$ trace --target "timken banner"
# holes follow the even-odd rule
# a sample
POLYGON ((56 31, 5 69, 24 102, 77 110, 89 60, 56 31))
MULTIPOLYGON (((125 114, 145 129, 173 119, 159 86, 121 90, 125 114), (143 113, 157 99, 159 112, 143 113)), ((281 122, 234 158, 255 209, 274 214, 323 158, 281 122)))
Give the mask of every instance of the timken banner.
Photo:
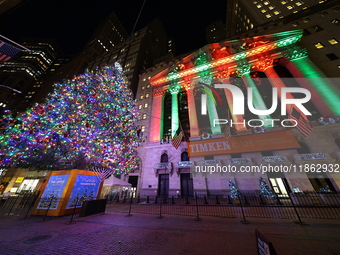
POLYGON ((281 131, 276 131, 265 133, 255 134, 240 136, 232 137, 229 142, 224 138, 188 142, 189 152, 189 157, 208 156, 208 155, 225 154, 239 153, 261 151, 286 149, 301 148, 295 137, 292 130, 283 130, 281 131))

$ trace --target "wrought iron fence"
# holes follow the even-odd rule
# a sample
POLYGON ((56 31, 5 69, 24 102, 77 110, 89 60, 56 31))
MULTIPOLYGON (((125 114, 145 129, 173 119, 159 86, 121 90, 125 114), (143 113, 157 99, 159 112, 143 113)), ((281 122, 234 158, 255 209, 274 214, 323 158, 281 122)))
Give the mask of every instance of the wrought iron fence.
POLYGON ((259 218, 297 219, 306 218, 331 219, 340 219, 340 195, 335 193, 317 193, 313 192, 300 194, 291 194, 281 197, 276 196, 271 198, 263 197, 259 194, 255 192, 241 193, 240 198, 234 199, 229 195, 219 195, 207 196, 202 194, 198 194, 192 197, 166 196, 140 196, 133 198, 118 199, 110 201, 110 206, 107 207, 107 211, 127 213, 129 214, 136 213, 141 213, 159 215, 167 214, 189 216, 197 217, 204 216, 210 216, 234 218, 259 217, 259 218))

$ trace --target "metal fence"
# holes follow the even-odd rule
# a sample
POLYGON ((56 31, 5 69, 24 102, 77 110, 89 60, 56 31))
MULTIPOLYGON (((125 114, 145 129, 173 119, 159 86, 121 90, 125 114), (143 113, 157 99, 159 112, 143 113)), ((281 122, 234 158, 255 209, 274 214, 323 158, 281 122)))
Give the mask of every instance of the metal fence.
POLYGON ((340 195, 333 193, 315 193, 315 192, 299 194, 290 194, 286 196, 269 198, 263 197, 255 192, 250 192, 241 194, 239 199, 234 199, 229 195, 219 195, 209 196, 198 194, 192 197, 186 197, 172 196, 168 197, 146 196, 139 196, 136 198, 115 199, 109 202, 112 204, 106 209, 115 212, 121 212, 130 214, 135 213, 141 213, 159 215, 160 218, 164 214, 191 216, 198 218, 201 216, 210 216, 234 218, 243 218, 244 220, 248 217, 285 219, 297 219, 301 221, 301 218, 334 219, 340 219, 340 195))
MULTIPOLYGON (((287 219, 297 219, 301 222, 302 218, 331 219, 340 219, 340 194, 334 193, 318 193, 314 192, 299 194, 292 194, 282 197, 266 198, 261 196, 255 192, 248 192, 240 195, 239 199, 234 199, 229 195, 219 195, 207 196, 203 194, 197 194, 191 197, 169 196, 164 197, 152 196, 139 196, 135 198, 122 198, 118 196, 110 201, 106 207, 106 212, 121 212, 131 216, 133 213, 152 214, 162 218, 164 214, 190 216, 198 219, 202 216, 208 216, 232 218, 240 218, 244 220, 249 217, 287 219)), ((43 219, 44 221, 50 209, 52 211, 54 202, 63 202, 62 200, 51 199, 47 201, 43 201, 32 194, 23 194, 25 195, 12 196, 0 204, 0 215, 17 215, 27 217, 40 202, 44 202, 44 209, 46 213, 43 219)), ((70 223, 76 218, 80 216, 75 210, 70 217, 70 223)), ((82 206, 82 201, 76 201, 74 209, 82 206)))

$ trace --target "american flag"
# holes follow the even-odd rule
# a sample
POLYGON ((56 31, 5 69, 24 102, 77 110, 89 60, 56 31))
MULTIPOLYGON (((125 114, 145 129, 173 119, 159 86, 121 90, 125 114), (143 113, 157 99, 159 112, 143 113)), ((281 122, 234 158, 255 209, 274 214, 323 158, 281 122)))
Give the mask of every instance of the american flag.
POLYGON ((296 127, 301 134, 305 137, 308 137, 310 133, 314 130, 309 123, 298 111, 293 108, 291 113, 290 118, 298 122, 296 127))
POLYGON ((229 125, 226 125, 223 131, 223 134, 226 139, 228 142, 230 141, 232 137, 230 127, 229 125))
POLYGON ((0 63, 10 60, 12 58, 20 52, 21 52, 21 50, 2 41, 0 41, 0 63))
POLYGON ((177 150, 180 145, 182 140, 182 139, 184 136, 183 131, 181 127, 179 127, 176 132, 171 141, 172 146, 176 148, 177 150))

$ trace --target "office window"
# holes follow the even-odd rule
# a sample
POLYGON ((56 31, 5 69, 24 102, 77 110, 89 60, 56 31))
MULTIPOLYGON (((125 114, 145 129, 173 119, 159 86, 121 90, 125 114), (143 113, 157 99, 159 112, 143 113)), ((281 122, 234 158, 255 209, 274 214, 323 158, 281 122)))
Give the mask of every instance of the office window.
POLYGON ((141 127, 141 132, 145 132, 145 125, 144 125, 142 126, 141 127))
POLYGON ((274 6, 269 6, 269 8, 268 6, 269 10, 273 10, 274 8, 274 6))
POLYGON ((275 15, 279 15, 280 13, 280 11, 279 10, 275 10, 274 13, 275 15))
POLYGON ((140 99, 141 101, 144 97, 142 94, 140 97, 140 99))
POLYGON ((324 29, 317 25, 310 27, 317 32, 323 31, 324 29))
POLYGON ((266 18, 270 18, 271 16, 271 14, 266 14, 266 18))
POLYGON ((324 11, 319 14, 323 17, 324 17, 328 15, 328 12, 324 11))
POLYGON ((149 96, 149 94, 147 94, 146 93, 145 98, 148 98, 149 96))
POLYGON ((288 5, 287 8, 288 9, 290 10, 294 8, 294 6, 290 5, 288 5))
POLYGON ((144 106, 144 108, 147 108, 148 107, 148 103, 145 103, 144 106))
POLYGON ((326 54, 327 57, 332 61, 339 59, 340 58, 336 57, 338 56, 333 53, 329 54, 326 54))
POLYGON ((300 6, 304 3, 300 1, 299 1, 295 3, 297 6, 300 6))
POLYGON ((328 39, 328 42, 333 45, 338 44, 339 43, 337 39, 333 38, 329 38, 331 39, 328 39))
POLYGON ((146 119, 146 116, 148 115, 144 114, 143 113, 143 117, 141 118, 146 119))
POLYGON ((321 49, 325 47, 321 42, 317 42, 319 43, 315 43, 314 45, 317 49, 321 49))
POLYGON ((281 1, 282 6, 283 5, 287 4, 287 1, 281 1))
POLYGON ((142 105, 140 105, 139 104, 138 109, 142 109, 142 105))
POLYGON ((340 25, 340 23, 339 19, 335 18, 336 19, 332 19, 331 22, 332 23, 338 26, 340 25))

